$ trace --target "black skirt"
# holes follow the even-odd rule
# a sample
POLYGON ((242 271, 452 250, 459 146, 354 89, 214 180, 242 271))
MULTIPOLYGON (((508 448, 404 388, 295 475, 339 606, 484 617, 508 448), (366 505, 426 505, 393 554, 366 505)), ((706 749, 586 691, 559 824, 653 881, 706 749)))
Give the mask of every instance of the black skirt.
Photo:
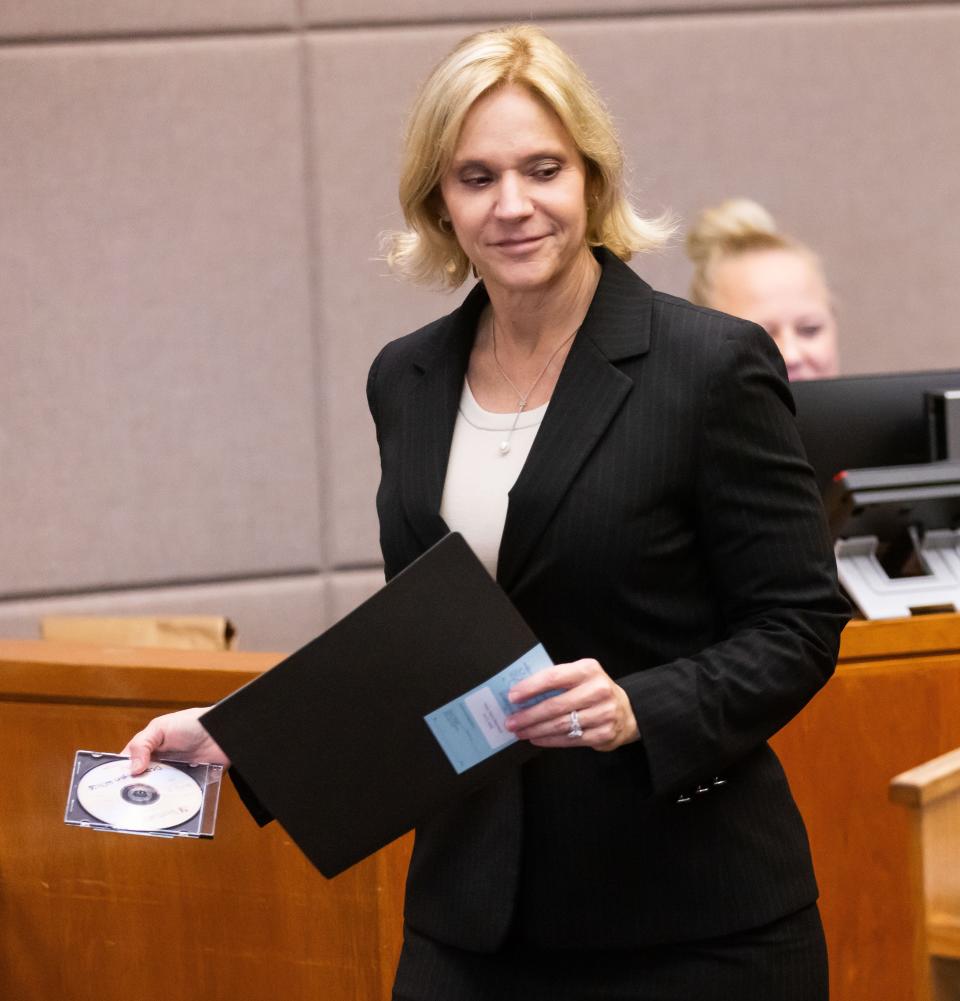
POLYGON ((512 939, 496 954, 473 953, 436 942, 407 929, 394 987, 393 1001, 828 1001, 827 957, 822 927, 816 904, 764 926, 712 939, 631 950, 543 950, 512 939))

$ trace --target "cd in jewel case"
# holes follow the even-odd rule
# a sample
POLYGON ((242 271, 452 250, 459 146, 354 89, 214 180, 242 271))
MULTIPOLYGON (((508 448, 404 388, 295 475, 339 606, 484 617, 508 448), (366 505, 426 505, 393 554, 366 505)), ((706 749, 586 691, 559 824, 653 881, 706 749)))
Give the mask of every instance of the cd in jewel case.
POLYGON ((144 772, 136 776, 131 776, 128 758, 113 754, 81 750, 76 752, 64 823, 103 830, 163 837, 213 837, 223 766, 212 764, 194 764, 173 760, 152 760, 144 772))

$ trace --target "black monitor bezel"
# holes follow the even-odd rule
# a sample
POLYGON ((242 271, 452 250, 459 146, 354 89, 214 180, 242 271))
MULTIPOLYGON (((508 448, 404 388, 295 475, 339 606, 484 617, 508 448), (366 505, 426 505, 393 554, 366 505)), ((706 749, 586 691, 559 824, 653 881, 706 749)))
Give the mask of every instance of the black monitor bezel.
POLYGON ((796 405, 799 432, 821 491, 825 490, 836 475, 844 470, 918 464, 933 459, 925 393, 960 389, 960 368, 899 373, 879 373, 791 383, 791 389, 796 405))

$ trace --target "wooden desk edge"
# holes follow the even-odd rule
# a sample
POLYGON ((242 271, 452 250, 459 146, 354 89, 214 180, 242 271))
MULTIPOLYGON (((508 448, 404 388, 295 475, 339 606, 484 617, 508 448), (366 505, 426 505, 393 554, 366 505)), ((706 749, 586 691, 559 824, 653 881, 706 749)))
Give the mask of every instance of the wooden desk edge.
POLYGON ((892 801, 911 807, 920 807, 960 789, 960 749, 955 749, 896 776, 891 780, 889 794, 892 801))
POLYGON ((114 704, 126 702, 159 706, 201 704, 217 700, 276 665, 284 654, 112 647, 34 640, 0 640, 0 700, 78 700, 114 704), (178 692, 177 703, 170 703, 170 691, 178 692))
POLYGON ((937 654, 948 655, 960 653, 960 613, 948 613, 886 620, 852 620, 842 632, 838 663, 906 656, 920 656, 937 654))

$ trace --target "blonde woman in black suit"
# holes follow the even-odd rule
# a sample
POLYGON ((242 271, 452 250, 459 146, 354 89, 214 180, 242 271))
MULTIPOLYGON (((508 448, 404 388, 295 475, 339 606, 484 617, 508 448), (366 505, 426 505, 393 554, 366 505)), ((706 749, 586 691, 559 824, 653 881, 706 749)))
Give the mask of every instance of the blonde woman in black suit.
MULTIPOLYGON (((538 29, 521 25, 466 38, 426 80, 410 121, 400 195, 409 229, 391 238, 387 257, 400 273, 457 288, 474 272, 480 278, 459 309, 382 349, 369 372, 368 395, 379 441, 382 475, 377 500, 386 575, 393 576, 452 528, 461 531, 519 608, 556 663, 513 688, 517 703, 550 691, 557 694, 510 717, 514 733, 544 749, 537 758, 418 827, 407 887, 404 946, 394 987, 394 1001, 643 1001, 816 1001, 827 997, 825 952, 806 834, 769 739, 830 677, 846 613, 812 475, 802 457, 780 355, 761 328, 653 291, 623 261, 663 239, 663 226, 637 217, 624 196, 620 147, 606 111, 575 63, 538 29)), ((129 745, 136 756, 202 739, 190 713, 158 719, 129 745)))

